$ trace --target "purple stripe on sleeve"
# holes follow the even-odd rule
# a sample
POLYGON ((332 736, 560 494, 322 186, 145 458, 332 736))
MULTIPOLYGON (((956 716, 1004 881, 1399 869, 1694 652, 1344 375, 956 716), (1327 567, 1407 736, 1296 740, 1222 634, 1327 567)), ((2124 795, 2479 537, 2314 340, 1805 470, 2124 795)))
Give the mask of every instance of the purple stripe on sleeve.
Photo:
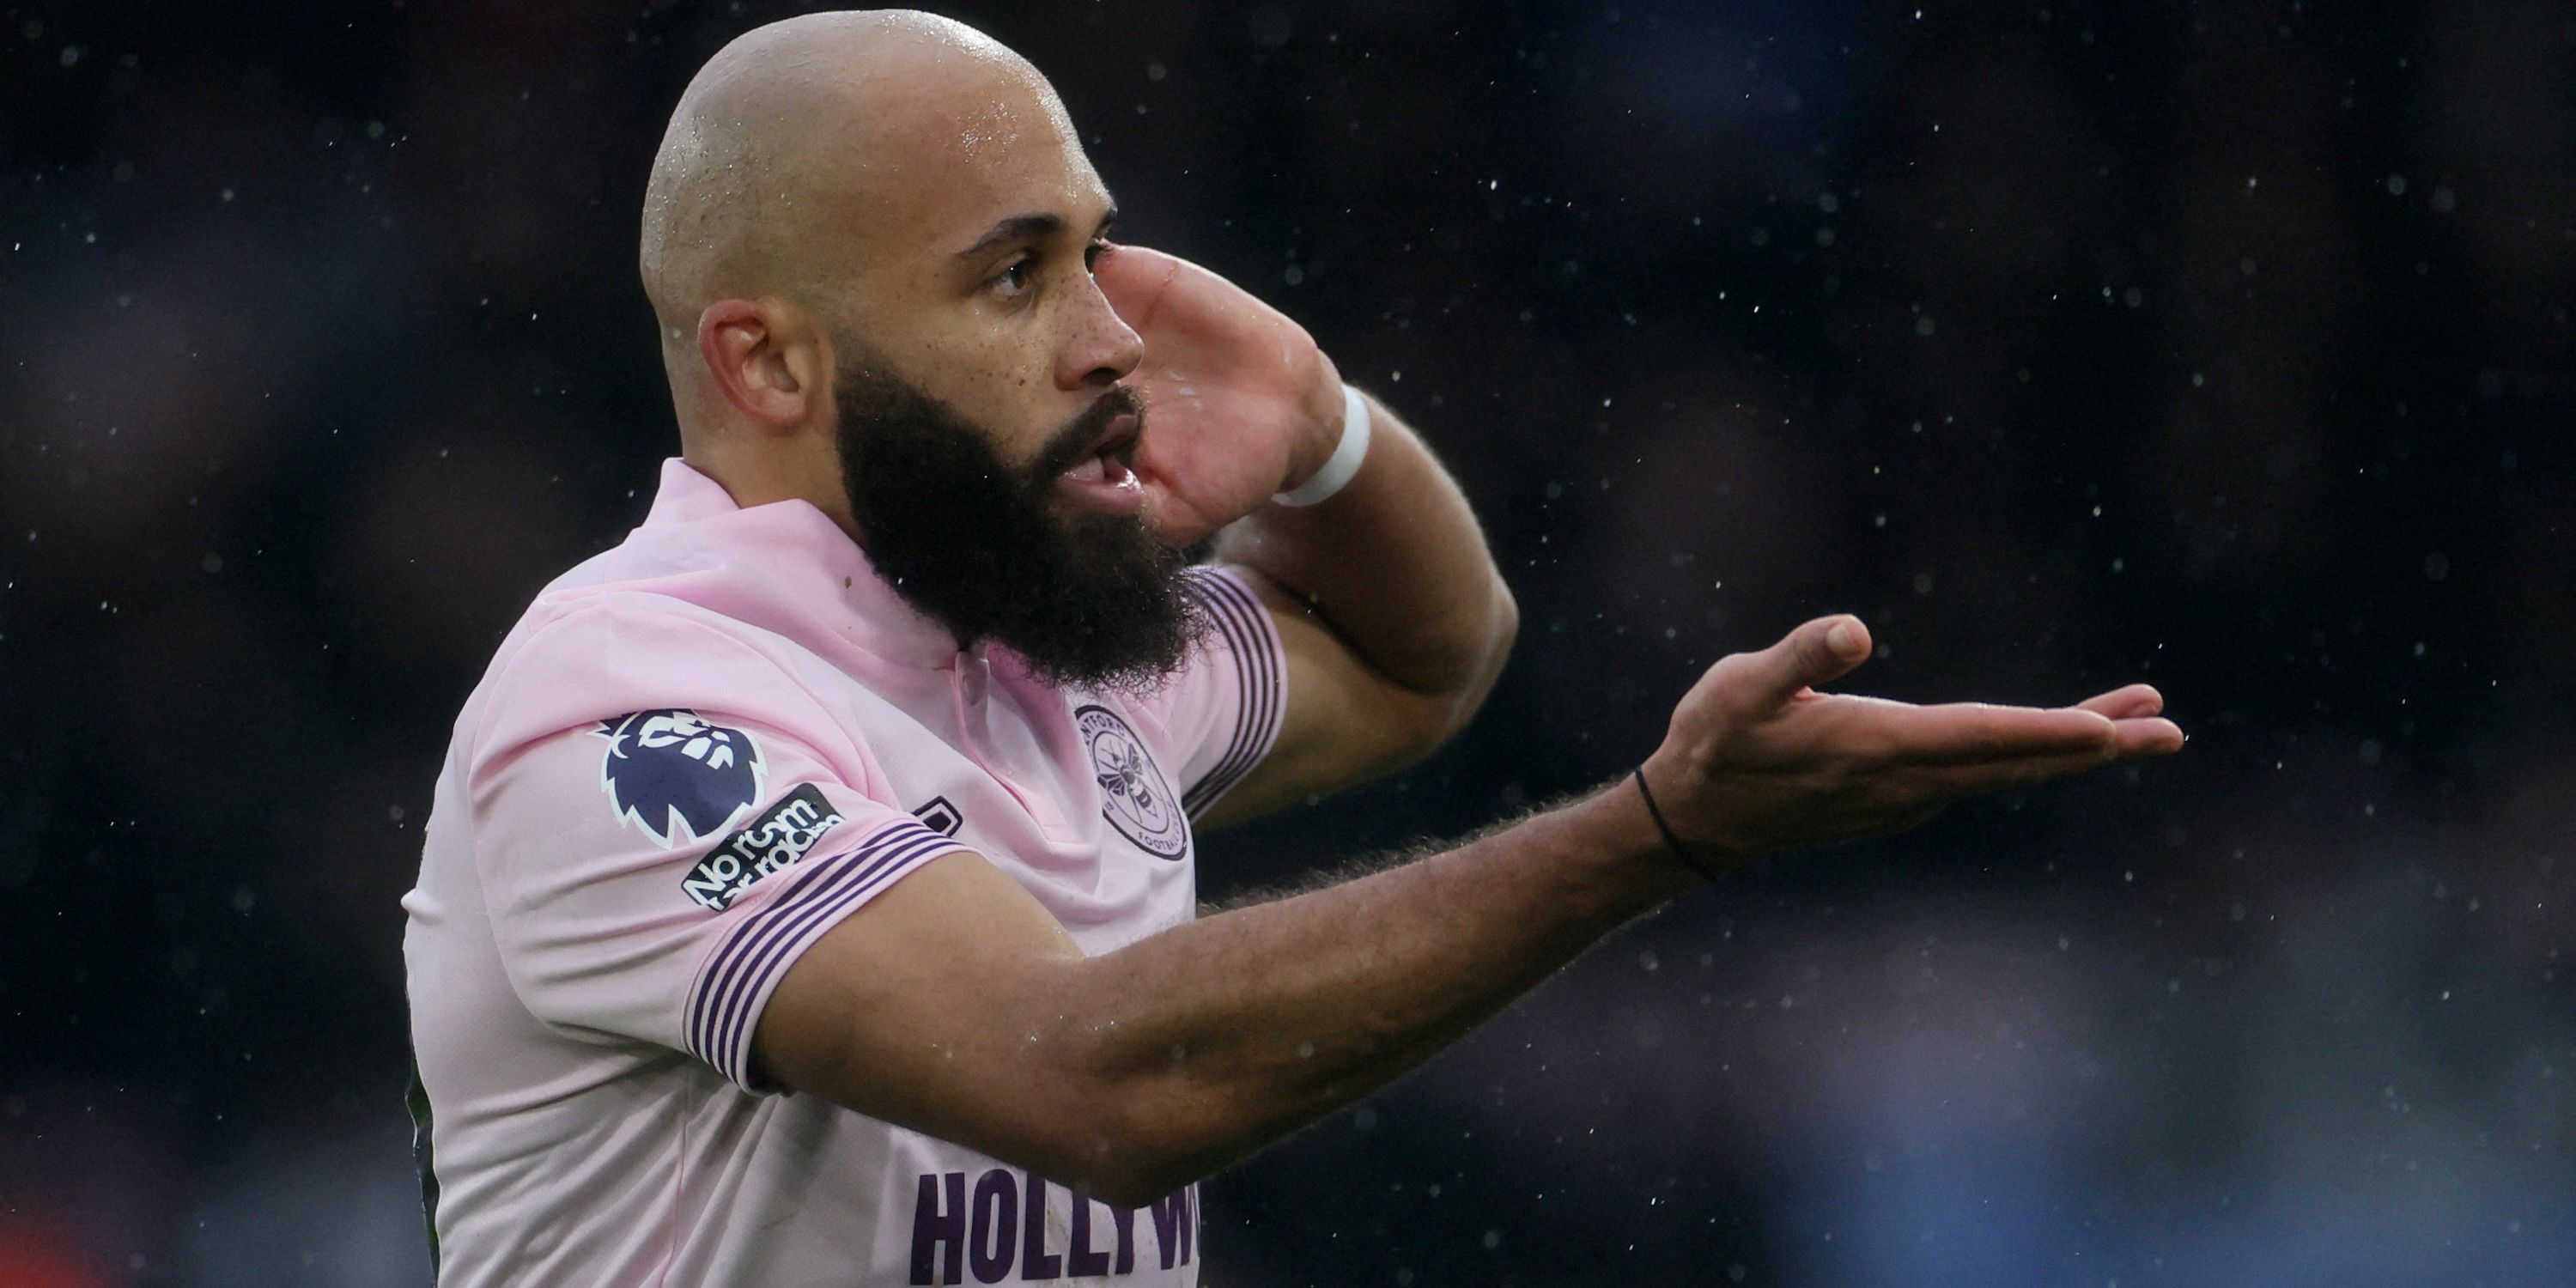
POLYGON ((1240 690, 1239 716, 1227 752, 1211 770, 1185 794, 1184 807, 1194 815, 1202 811, 1255 764, 1266 749, 1277 712, 1276 685, 1273 681, 1275 657, 1260 606, 1230 580, 1208 579, 1213 612, 1229 642, 1240 690))
POLYGON ((906 830, 905 822, 898 820, 865 837, 850 850, 823 860, 806 863, 791 871, 789 888, 757 911, 743 916, 729 933, 726 941, 699 972, 697 994, 692 1003, 687 1041, 691 1050, 703 1054, 711 1029, 708 1023, 712 1000, 732 976, 725 966, 745 938, 755 932, 768 912, 794 898, 799 890, 835 879, 841 873, 856 865, 863 865, 906 830))
POLYGON ((715 1031, 716 1046, 728 1075, 748 1084, 748 1032, 756 1009, 751 1003, 794 958, 794 949, 829 927, 875 892, 910 870, 916 861, 955 847, 951 839, 925 830, 927 836, 908 838, 892 852, 834 884, 830 890, 817 889, 790 914, 783 908, 746 948, 748 967, 722 1000, 715 1031))
POLYGON ((841 856, 817 871, 812 878, 763 906, 737 926, 701 972, 701 988, 692 1010, 691 1049, 723 1068, 721 1035, 728 1001, 746 988, 757 988, 759 982, 751 977, 754 943, 765 939, 771 929, 793 919, 798 910, 843 888, 865 882, 893 862, 893 855, 921 839, 922 828, 901 822, 876 834, 859 848, 841 856))
POLYGON ((759 939, 738 948, 728 984, 707 1000, 700 1025, 705 1035, 700 1056, 738 1083, 750 1086, 746 1033, 757 1008, 753 1004, 793 960, 793 950, 818 936, 872 893, 946 846, 918 840, 861 867, 843 872, 827 886, 814 887, 812 897, 776 918, 765 918, 759 939))
POLYGON ((1184 791, 1184 810, 1195 819, 1261 761, 1275 739, 1283 710, 1283 689, 1276 635, 1263 606, 1247 589, 1225 574, 1209 572, 1193 578, 1211 618, 1227 642, 1234 663, 1240 695, 1239 715, 1226 751, 1208 773, 1184 791))
POLYGON ((1267 712, 1268 683, 1265 670, 1255 662, 1262 651, 1241 604, 1229 604, 1217 610, 1235 667, 1239 706, 1237 720, 1227 750, 1214 766, 1185 795, 1185 808, 1195 816, 1247 769, 1257 756, 1257 743, 1267 712))
POLYGON ((758 986, 752 974, 753 946, 813 899, 829 898, 834 891, 853 882, 862 882, 888 864, 882 845, 843 856, 830 871, 792 894, 783 896, 738 927, 704 971, 705 983, 692 1011, 691 1049, 720 1068, 727 1068, 721 1036, 731 1000, 741 988, 758 986))
POLYGON ((700 971, 697 995, 691 1005, 685 1042, 688 1050, 740 1082, 748 1080, 739 1053, 731 1048, 744 1022, 744 1002, 767 985, 766 972, 776 970, 787 946, 824 916, 849 909, 871 891, 906 870, 906 863, 955 844, 947 838, 908 819, 879 830, 850 852, 808 867, 804 880, 745 917, 700 971))

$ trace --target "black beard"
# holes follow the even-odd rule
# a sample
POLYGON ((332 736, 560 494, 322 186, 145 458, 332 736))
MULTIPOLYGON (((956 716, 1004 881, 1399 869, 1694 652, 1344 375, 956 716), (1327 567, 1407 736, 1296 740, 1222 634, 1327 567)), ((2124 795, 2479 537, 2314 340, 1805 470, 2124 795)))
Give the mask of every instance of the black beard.
POLYGON ((1202 626, 1201 613, 1180 576, 1185 558, 1156 538, 1141 518, 1082 511, 1060 520, 1057 474, 1089 452, 1113 416, 1143 410, 1131 391, 1117 387, 1053 435, 1033 465, 1016 471, 1000 458, 990 436, 947 406, 893 375, 845 360, 836 372, 837 441, 850 508, 869 561, 913 607, 943 623, 963 643, 994 639, 1024 658, 1033 672, 1052 684, 1149 692, 1176 670, 1202 626))

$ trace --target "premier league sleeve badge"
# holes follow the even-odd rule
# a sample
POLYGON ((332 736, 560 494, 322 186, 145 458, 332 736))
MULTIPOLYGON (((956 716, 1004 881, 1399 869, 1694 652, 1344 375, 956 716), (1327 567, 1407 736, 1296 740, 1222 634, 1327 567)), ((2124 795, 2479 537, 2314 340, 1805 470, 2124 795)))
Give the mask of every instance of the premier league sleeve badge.
POLYGON ((596 732, 609 741, 600 774, 620 821, 636 827, 667 848, 718 835, 760 797, 766 772, 758 745, 748 732, 710 722, 684 708, 639 711, 603 724, 596 732))

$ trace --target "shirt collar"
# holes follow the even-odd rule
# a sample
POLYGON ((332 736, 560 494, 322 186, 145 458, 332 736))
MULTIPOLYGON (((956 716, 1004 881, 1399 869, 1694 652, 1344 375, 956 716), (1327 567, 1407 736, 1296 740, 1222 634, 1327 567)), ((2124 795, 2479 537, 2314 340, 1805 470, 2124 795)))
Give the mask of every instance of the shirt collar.
POLYGON ((664 461, 659 488, 640 532, 677 537, 715 557, 728 574, 724 603, 704 606, 795 638, 811 647, 823 641, 804 637, 811 631, 845 637, 887 661, 933 669, 951 667, 962 650, 952 631, 916 609, 874 569, 864 552, 836 522, 806 500, 791 499, 745 508, 738 505, 718 482, 676 457, 664 461))

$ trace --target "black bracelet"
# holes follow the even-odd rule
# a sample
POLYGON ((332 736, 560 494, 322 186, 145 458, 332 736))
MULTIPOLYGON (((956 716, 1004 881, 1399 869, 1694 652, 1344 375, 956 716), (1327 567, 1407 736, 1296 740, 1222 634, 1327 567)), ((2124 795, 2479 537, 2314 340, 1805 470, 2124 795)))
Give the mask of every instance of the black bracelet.
POLYGON ((1719 879, 1719 874, 1702 865, 1681 842, 1670 828, 1650 792, 1640 766, 1632 771, 1632 775, 1651 818, 1660 834, 1679 860, 1694 873, 1713 883, 1719 879))

